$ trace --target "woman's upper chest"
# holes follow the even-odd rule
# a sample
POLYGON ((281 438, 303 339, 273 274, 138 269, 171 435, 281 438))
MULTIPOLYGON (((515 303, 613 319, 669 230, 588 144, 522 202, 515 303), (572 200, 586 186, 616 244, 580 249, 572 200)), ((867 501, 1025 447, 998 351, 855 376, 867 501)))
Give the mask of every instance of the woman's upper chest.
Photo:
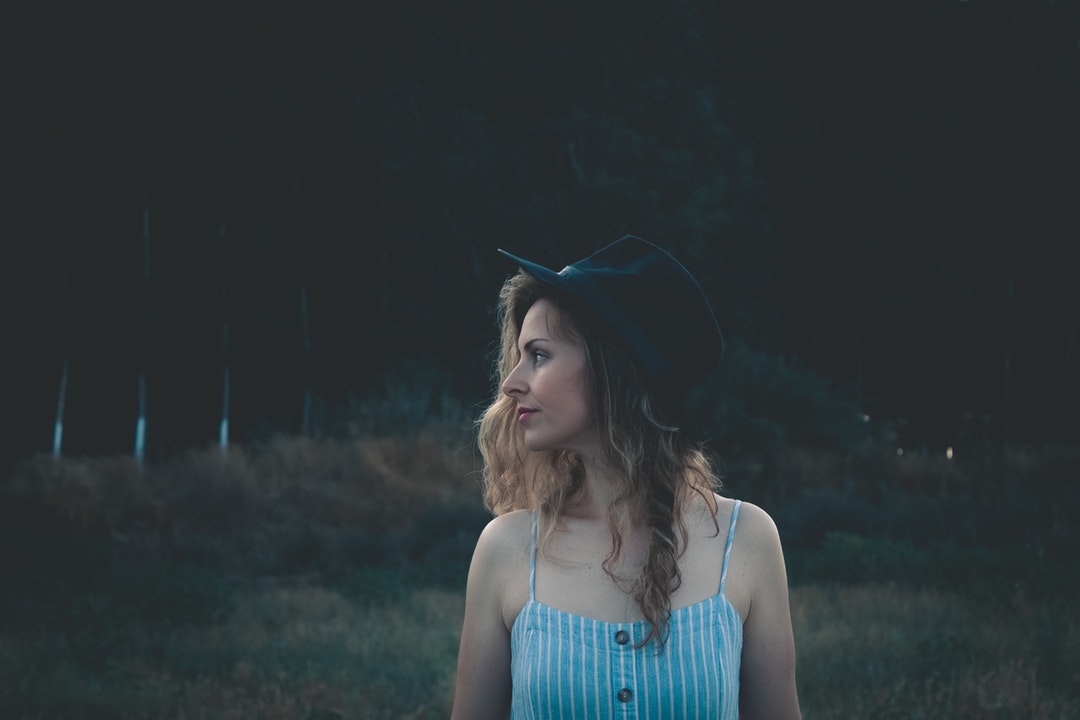
MULTIPOLYGON (((572 519, 545 536, 541 527, 537 542, 543 541, 535 556, 534 599, 553 608, 572 614, 607 622, 632 622, 641 620, 643 615, 634 597, 637 582, 645 565, 649 535, 645 529, 624 533, 618 557, 609 558, 613 547, 611 533, 605 522, 580 522, 572 519)), ((710 518, 688 522, 688 537, 684 552, 676 559, 682 580, 671 596, 671 610, 695 605, 719 594, 730 516, 722 506, 715 526, 710 518)), ((525 565, 516 569, 507 589, 505 614, 509 627, 529 598, 528 591, 532 567, 525 565)), ((749 591, 741 573, 729 571, 723 594, 744 620, 749 609, 749 591)), ((671 538, 684 547, 676 529, 671 538)))

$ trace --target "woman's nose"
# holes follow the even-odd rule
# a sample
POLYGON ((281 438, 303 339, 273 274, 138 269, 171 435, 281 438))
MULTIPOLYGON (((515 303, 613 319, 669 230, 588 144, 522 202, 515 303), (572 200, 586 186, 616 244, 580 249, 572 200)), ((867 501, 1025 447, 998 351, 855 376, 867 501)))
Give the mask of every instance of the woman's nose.
POLYGON ((527 388, 521 377, 519 372, 520 363, 509 374, 502 384, 501 390, 506 395, 511 397, 523 394, 527 388))

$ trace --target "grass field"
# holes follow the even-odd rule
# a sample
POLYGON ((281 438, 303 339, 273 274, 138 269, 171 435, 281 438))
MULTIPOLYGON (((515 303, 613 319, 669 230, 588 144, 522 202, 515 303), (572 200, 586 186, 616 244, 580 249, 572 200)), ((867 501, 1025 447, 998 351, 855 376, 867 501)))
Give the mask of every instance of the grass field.
MULTIPOLYGON (((0 485, 0 716, 3 720, 441 718, 449 716, 463 603, 463 577, 476 533, 487 517, 477 505, 473 460, 457 446, 422 436, 347 443, 286 439, 252 453, 196 453, 163 467, 137 469, 126 459, 28 463, 0 485)), ((868 500, 858 492, 803 494, 778 514, 794 541, 789 546, 800 697, 805 718, 1057 720, 1080 717, 1080 581, 1074 561, 1077 452, 1027 453, 981 482, 925 461, 872 468, 886 499, 868 500), (962 503, 992 480, 1017 523, 1005 526, 991 514, 1001 503, 962 503), (967 544, 940 521, 951 506, 968 509, 967 544), (865 533, 870 526, 916 530, 934 541, 865 533), (905 489, 903 482, 936 482, 929 490, 905 489), (934 518, 935 524, 911 525, 914 518, 934 518), (964 495, 945 496, 945 487, 963 489, 964 495)), ((835 472, 819 459, 783 472, 801 471, 800 484, 824 484, 835 472)))
MULTIPOLYGON (((5 633, 0 642, 0 673, 5 689, 4 718, 233 718, 300 719, 321 718, 446 718, 449 713, 463 597, 460 591, 432 588, 396 589, 384 597, 369 600, 324 587, 273 587, 238 591, 229 617, 215 623, 177 628, 165 635, 150 634, 139 621, 121 622, 111 630, 123 639, 110 659, 96 667, 82 661, 64 632, 5 633)), ((1016 594, 995 603, 957 593, 876 584, 840 587, 809 585, 792 588, 792 604, 799 661, 799 690, 805 718, 1006 718, 1052 720, 1080 717, 1077 689, 1080 660, 1080 611, 1074 603, 1034 603, 1016 594)))

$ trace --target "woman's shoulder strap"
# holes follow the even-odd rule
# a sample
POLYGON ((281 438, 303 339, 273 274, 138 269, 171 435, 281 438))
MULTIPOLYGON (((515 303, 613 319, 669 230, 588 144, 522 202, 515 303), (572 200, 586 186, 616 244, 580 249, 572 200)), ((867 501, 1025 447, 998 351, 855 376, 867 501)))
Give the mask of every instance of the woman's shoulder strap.
POLYGON ((735 500, 732 511, 728 533, 725 546, 719 590, 721 594, 724 592, 729 561, 739 512, 741 504, 741 500, 735 500))
POLYGON ((531 530, 530 553, 529 590, 529 601, 535 600, 535 577, 537 544, 538 522, 538 511, 534 509, 531 513, 531 530))

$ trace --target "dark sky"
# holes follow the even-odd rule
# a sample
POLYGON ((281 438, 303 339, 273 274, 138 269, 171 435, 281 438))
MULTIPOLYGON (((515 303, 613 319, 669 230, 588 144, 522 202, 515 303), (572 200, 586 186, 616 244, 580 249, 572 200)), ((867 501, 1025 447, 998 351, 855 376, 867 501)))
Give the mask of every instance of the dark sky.
MULTIPOLYGON (((528 233, 493 188, 432 181, 435 169, 470 164, 528 176, 536 110, 588 94, 595 78, 630 78, 640 89, 683 71, 724 96, 723 123, 753 160, 757 213, 768 220, 774 252, 761 252, 751 231, 733 240, 724 257, 767 258, 769 283, 753 301, 769 308, 767 328, 728 324, 768 350, 803 363, 842 384, 863 380, 868 409, 876 416, 907 419, 914 442, 947 445, 967 413, 1011 418, 1014 436, 1025 441, 1077 440, 1080 414, 1077 263, 1071 250, 1080 236, 1080 26, 1077 2, 1033 2, 1010 8, 973 0, 888 3, 682 3, 694 21, 675 32, 628 4, 526 6, 459 12, 424 3, 345 3, 283 9, 275 4, 189 3, 175 5, 14 2, 1 10, 7 115, 2 273, 4 291, 3 456, 16 457, 49 448, 60 364, 66 345, 73 360, 67 436, 73 453, 125 452, 130 445, 137 368, 150 366, 159 437, 171 434, 171 448, 212 440, 220 407, 221 318, 230 316, 239 434, 294 421, 301 388, 298 287, 310 287, 317 386, 330 404, 412 351, 443 357, 478 403, 486 391, 481 355, 493 329, 486 314, 505 271, 493 249, 536 246, 528 233), (526 158, 509 170, 504 157, 457 157, 468 127, 485 127, 493 147, 526 158), (142 212, 150 200, 152 286, 142 287, 142 212), (680 48, 679 32, 712 63, 697 70, 670 60, 680 48), (661 70, 612 69, 612 58, 639 57, 661 70)), ((579 231, 550 254, 568 262, 634 228, 595 222, 603 237, 579 231)), ((708 288, 752 272, 736 264, 702 279, 708 288)), ((657 128, 678 127, 667 106, 656 101, 657 128)), ((539 161, 535 174, 556 172, 539 161)))

